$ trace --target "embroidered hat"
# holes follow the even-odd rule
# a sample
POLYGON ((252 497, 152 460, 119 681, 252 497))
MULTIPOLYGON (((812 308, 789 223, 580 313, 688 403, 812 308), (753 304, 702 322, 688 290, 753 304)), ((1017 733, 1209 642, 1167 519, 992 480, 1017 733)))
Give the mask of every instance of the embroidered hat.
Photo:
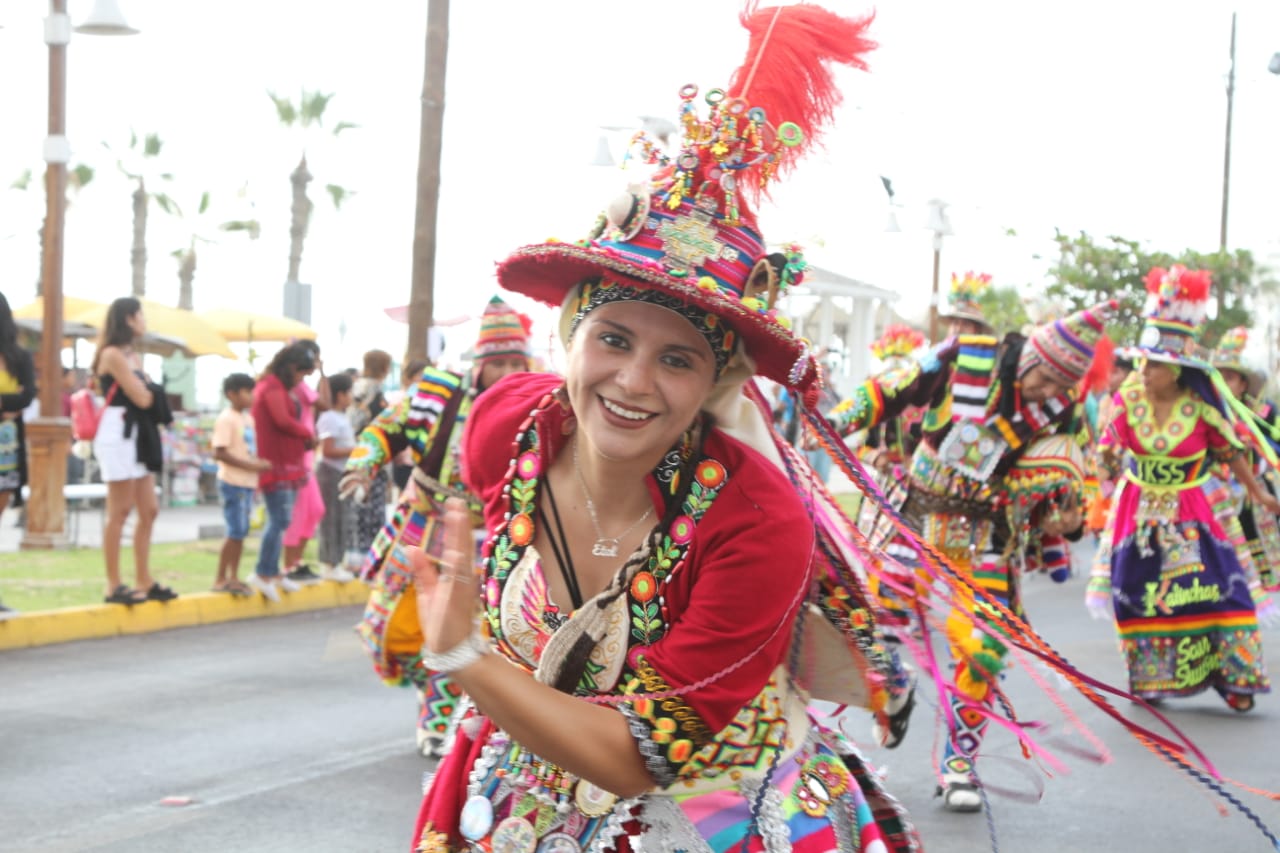
POLYGON ((1232 370, 1246 378, 1248 394, 1255 395, 1262 389, 1265 379, 1260 371, 1249 364, 1245 356, 1249 331, 1247 327, 1236 327, 1225 332, 1210 357, 1210 363, 1219 370, 1232 370))
POLYGON ((1075 385, 1086 374, 1093 360, 1097 342, 1102 336, 1108 316, 1119 308, 1116 300, 1109 301, 1036 327, 1025 343, 1019 366, 1019 375, 1024 375, 1034 366, 1043 364, 1062 384, 1075 385))
POLYGON ((962 276, 952 273, 948 299, 948 309, 939 313, 939 320, 965 320, 978 324, 984 332, 993 328, 984 316, 978 300, 990 286, 991 276, 968 271, 962 276))
POLYGON ((806 265, 797 246, 769 253, 752 211, 771 183, 814 144, 841 99, 830 65, 837 63, 865 70, 864 55, 876 46, 864 35, 872 18, 846 19, 815 5, 749 8, 739 18, 750 34, 747 58, 724 89, 701 90, 691 83, 680 89, 679 148, 670 155, 642 131, 633 138, 632 151, 657 170, 646 184, 634 184, 609 204, 587 239, 570 243, 555 241, 525 246, 498 265, 501 286, 570 311, 566 298, 582 282, 599 279, 592 292, 617 286, 659 291, 729 326, 729 343, 741 342, 760 374, 785 385, 804 388, 819 383, 820 372, 808 343, 794 335, 778 308, 778 298, 800 281, 806 265))
POLYGON ((485 359, 510 356, 529 357, 531 353, 530 340, 531 319, 517 312, 498 296, 494 296, 487 305, 481 318, 479 336, 474 348, 474 360, 479 362, 485 359))
POLYGON ((879 360, 888 362, 907 358, 917 349, 925 345, 926 340, 922 332, 903 324, 892 324, 887 327, 881 337, 871 344, 872 354, 879 360))
POLYGON ((1168 269, 1154 267, 1145 278, 1148 295, 1143 311, 1145 322, 1136 347, 1130 350, 1134 355, 1163 362, 1202 364, 1196 353, 1199 332, 1207 314, 1211 277, 1210 272, 1190 270, 1176 263, 1168 269))

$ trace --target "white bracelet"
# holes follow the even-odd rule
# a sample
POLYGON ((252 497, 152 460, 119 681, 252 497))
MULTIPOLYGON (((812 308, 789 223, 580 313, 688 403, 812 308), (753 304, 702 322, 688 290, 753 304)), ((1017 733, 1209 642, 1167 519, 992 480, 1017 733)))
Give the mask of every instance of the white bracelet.
POLYGON ((447 674, 457 672, 480 660, 491 651, 491 646, 479 633, 474 632, 464 640, 452 648, 440 653, 435 653, 423 648, 421 655, 422 664, 428 669, 436 673, 447 674))

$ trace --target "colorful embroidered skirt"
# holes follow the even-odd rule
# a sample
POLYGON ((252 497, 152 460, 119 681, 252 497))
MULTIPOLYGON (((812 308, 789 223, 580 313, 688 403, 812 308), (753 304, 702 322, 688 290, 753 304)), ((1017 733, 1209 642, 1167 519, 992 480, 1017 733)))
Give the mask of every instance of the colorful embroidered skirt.
POLYGON ((1246 576, 1230 543, 1217 540, 1208 524, 1191 522, 1177 526, 1180 542, 1169 548, 1168 532, 1162 535, 1167 547, 1161 548, 1154 535, 1143 530, 1121 541, 1111 552, 1112 595, 1121 648, 1128 668, 1131 692, 1146 698, 1188 696, 1213 688, 1220 693, 1255 694, 1269 691, 1256 615, 1246 576))
POLYGON ((827 730, 812 729, 803 747, 772 770, 762 794, 758 782, 728 783, 720 789, 680 796, 680 782, 665 792, 622 801, 586 782, 556 778, 565 791, 559 807, 545 791, 520 788, 527 769, 510 763, 520 751, 485 719, 473 717, 460 730, 452 750, 441 763, 425 798, 416 831, 417 851, 424 853, 507 849, 631 851, 629 836, 640 838, 644 851, 687 851, 691 853, 780 850, 814 853, 847 849, 875 853, 908 853, 922 848, 903 808, 884 791, 858 752, 827 730))

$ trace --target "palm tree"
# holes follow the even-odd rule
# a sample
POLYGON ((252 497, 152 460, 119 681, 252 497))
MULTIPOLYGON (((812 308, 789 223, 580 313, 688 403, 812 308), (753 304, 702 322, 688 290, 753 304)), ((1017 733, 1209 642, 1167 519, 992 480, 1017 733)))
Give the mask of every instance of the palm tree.
MULTIPOLYGON (((313 178, 308 168, 307 147, 305 141, 300 161, 290 176, 292 187, 289 266, 287 282, 298 282, 303 246, 314 206, 307 194, 307 185, 313 178)), ((276 108, 279 121, 285 128, 296 129, 313 138, 324 129, 324 113, 334 94, 303 89, 297 102, 269 91, 268 93, 276 108)), ((354 193, 340 185, 329 183, 325 187, 336 210, 340 210, 342 203, 354 193)), ((337 122, 330 133, 335 137, 357 125, 347 122, 337 122)))
POLYGON ((122 173, 136 184, 132 197, 133 223, 133 243, 131 253, 132 285, 131 292, 136 299, 145 297, 146 249, 146 231, 149 203, 153 201, 165 212, 171 215, 178 215, 178 210, 171 197, 162 191, 148 190, 147 185, 149 179, 152 184, 173 182, 173 174, 158 171, 155 165, 164 143, 156 133, 147 134, 141 141, 132 129, 127 151, 116 152, 108 143, 102 143, 116 158, 118 167, 122 173))
MULTIPOLYGON (((184 247, 174 250, 171 254, 179 263, 178 273, 180 284, 178 303, 179 309, 194 310, 193 283, 197 262, 197 244, 212 244, 217 241, 211 236, 214 231, 246 233, 251 240, 256 240, 260 234, 260 223, 256 218, 223 220, 215 225, 218 211, 211 211, 211 194, 206 190, 200 196, 194 213, 189 215, 182 214, 180 209, 174 206, 190 233, 187 243, 184 247)), ((237 195, 242 199, 247 198, 247 187, 243 187, 237 195)), ((251 211, 254 204, 250 201, 249 206, 251 211)))
MULTIPOLYGON (((92 181, 95 175, 95 169, 83 163, 71 167, 67 174, 67 194, 65 204, 69 209, 73 199, 83 187, 92 181)), ((10 189, 21 191, 30 191, 33 185, 33 179, 34 171, 30 168, 26 168, 21 175, 10 184, 10 189)), ((43 218, 38 233, 38 244, 41 255, 36 269, 42 269, 43 259, 44 229, 43 218)), ((42 295, 43 277, 38 273, 35 290, 37 298, 42 295)))

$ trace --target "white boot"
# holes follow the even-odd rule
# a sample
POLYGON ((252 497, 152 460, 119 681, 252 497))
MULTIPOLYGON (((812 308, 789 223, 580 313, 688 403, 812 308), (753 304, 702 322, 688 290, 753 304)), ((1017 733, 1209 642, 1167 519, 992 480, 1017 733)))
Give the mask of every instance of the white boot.
POLYGON ((942 774, 942 785, 938 790, 943 799, 943 806, 947 811, 965 813, 979 812, 982 808, 982 800, 976 784, 970 774, 947 772, 942 774))

